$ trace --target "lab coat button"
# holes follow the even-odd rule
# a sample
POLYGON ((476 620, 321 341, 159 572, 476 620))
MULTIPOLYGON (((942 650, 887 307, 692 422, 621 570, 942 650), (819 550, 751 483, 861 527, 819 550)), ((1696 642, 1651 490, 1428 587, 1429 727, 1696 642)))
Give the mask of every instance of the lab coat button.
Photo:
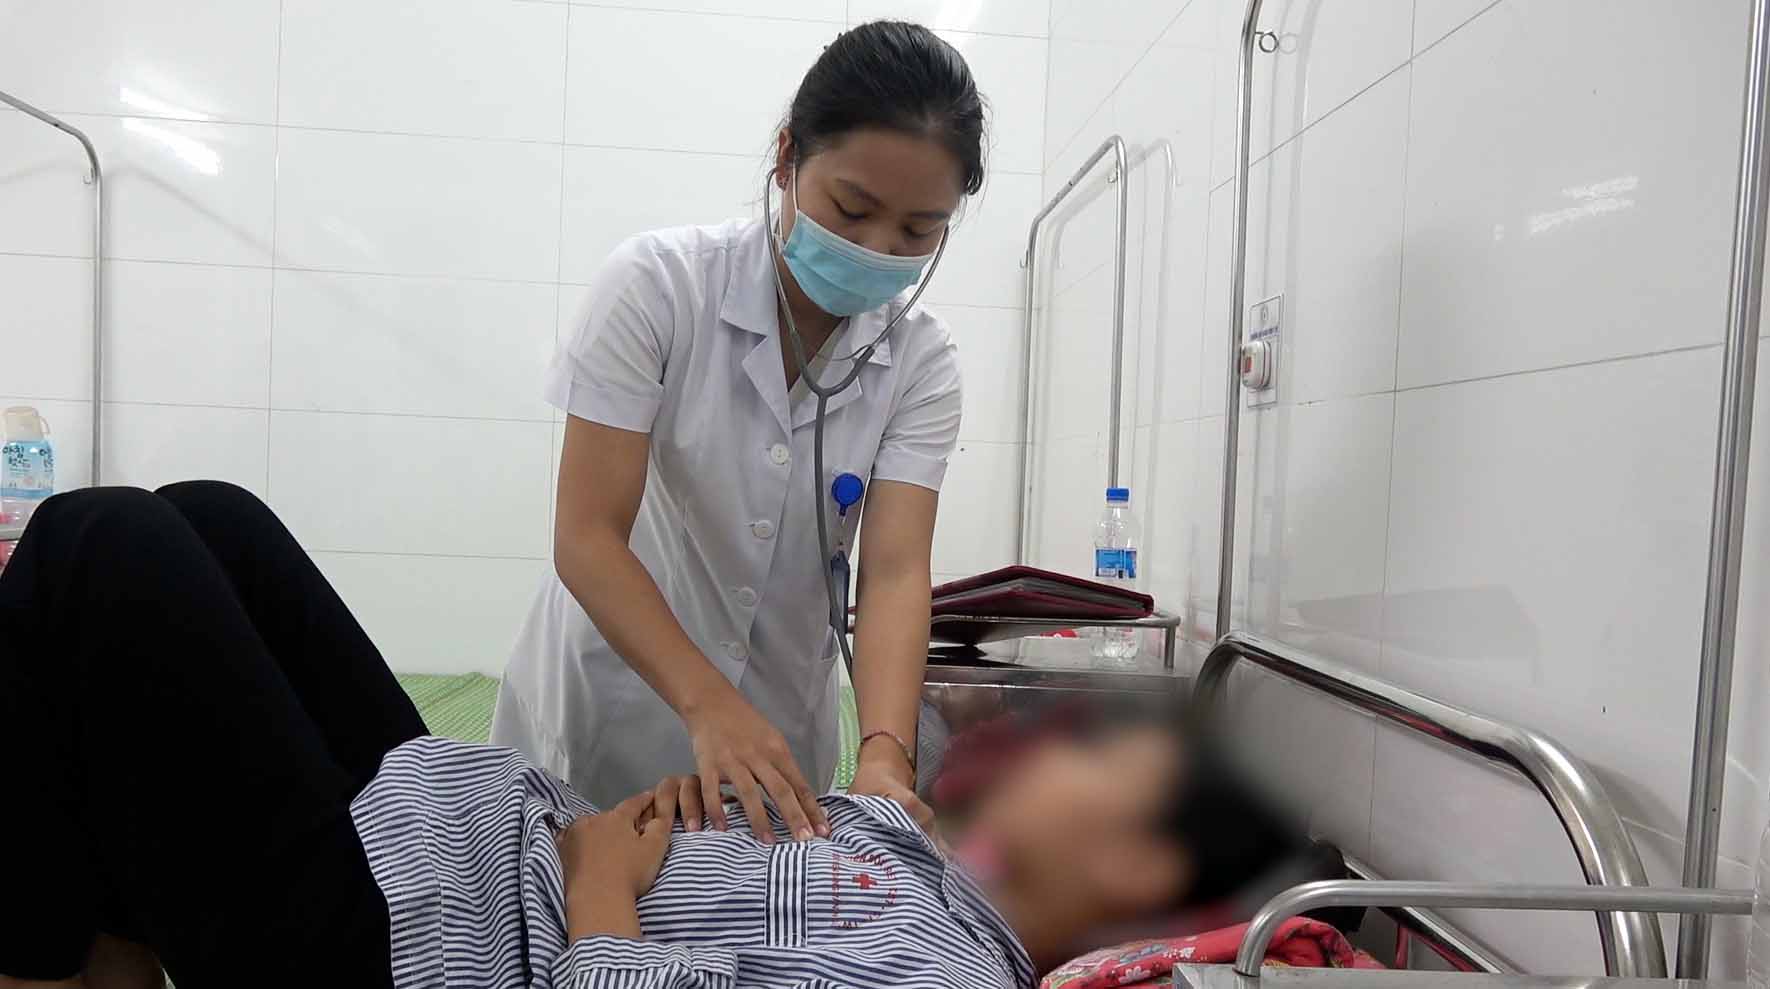
POLYGON ((735 597, 738 603, 744 607, 752 607, 756 605, 759 599, 757 592, 753 589, 748 587, 741 587, 735 593, 735 597))
POLYGON ((744 660, 748 658, 749 652, 747 648, 743 643, 737 642, 729 642, 725 644, 727 653, 729 657, 735 660, 744 660))
POLYGON ((759 520, 752 524, 751 529, 754 536, 759 539, 766 540, 771 539, 775 532, 774 524, 768 520, 759 520))
POLYGON ((789 463, 790 459, 790 450, 786 445, 777 443, 771 447, 768 454, 770 460, 773 464, 783 466, 789 463))

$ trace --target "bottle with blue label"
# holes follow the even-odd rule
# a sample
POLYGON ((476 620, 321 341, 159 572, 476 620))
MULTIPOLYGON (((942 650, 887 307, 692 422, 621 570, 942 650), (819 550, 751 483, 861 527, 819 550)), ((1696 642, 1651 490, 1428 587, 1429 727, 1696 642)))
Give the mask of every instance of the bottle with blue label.
POLYGON ((0 514, 9 525, 27 522, 40 504, 54 493, 54 454, 47 424, 36 410, 30 407, 16 407, 5 410, 3 417, 3 443, 0 447, 0 514))
MULTIPOLYGON (((1129 488, 1115 487, 1106 489, 1106 506, 1095 528, 1094 576, 1097 581, 1135 590, 1138 582, 1138 543, 1140 539, 1140 529, 1131 509, 1129 488)), ((1139 632, 1136 628, 1108 627, 1097 630, 1092 639, 1092 652, 1098 658, 1122 662, 1134 661, 1139 647, 1139 632)))

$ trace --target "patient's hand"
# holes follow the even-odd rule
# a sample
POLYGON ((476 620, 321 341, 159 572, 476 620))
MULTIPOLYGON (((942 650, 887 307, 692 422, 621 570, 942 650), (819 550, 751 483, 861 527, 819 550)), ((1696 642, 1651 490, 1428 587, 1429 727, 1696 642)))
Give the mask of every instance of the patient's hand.
POLYGON ((648 792, 629 799, 607 812, 581 817, 556 838, 564 871, 568 932, 572 940, 598 934, 635 938, 641 937, 635 901, 653 887, 664 860, 676 811, 676 798, 660 799, 656 793, 648 792))
MULTIPOLYGON (((697 775, 665 777, 653 791, 655 805, 661 805, 668 801, 671 806, 678 807, 686 830, 692 832, 702 830, 708 823, 702 798, 701 778, 697 775)), ((674 825, 672 821, 666 820, 666 826, 674 825)))

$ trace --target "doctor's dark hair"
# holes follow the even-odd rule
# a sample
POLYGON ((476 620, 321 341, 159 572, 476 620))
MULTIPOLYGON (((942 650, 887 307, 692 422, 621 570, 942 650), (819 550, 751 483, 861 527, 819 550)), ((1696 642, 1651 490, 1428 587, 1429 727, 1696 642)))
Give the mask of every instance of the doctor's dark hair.
POLYGON ((790 105, 785 125, 798 162, 805 160, 858 129, 872 127, 932 138, 952 153, 961 164, 961 185, 966 195, 980 191, 984 176, 985 103, 960 52, 922 25, 898 21, 875 21, 845 31, 826 47, 804 77, 790 105))

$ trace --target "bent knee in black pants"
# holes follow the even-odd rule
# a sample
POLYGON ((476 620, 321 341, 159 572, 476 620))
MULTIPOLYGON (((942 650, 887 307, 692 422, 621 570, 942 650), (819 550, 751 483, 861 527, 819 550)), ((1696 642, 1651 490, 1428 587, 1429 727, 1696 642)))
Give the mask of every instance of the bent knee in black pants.
POLYGON ((153 946, 181 986, 314 979, 378 985, 390 982, 385 901, 374 884, 348 809, 382 752, 423 730, 377 653, 288 533, 256 498, 231 486, 202 484, 170 488, 164 497, 123 488, 62 495, 41 506, 0 585, 0 772, 29 814, 0 814, 0 850, 9 878, 0 906, 0 974, 35 979, 67 978, 76 972, 95 931, 119 929, 153 946))
POLYGON ((250 491, 224 482, 198 481, 169 485, 157 492, 183 515, 227 573, 240 602, 300 700, 318 725, 335 760, 350 774, 358 790, 367 785, 387 751, 426 732, 420 715, 363 629, 281 520, 250 491))

